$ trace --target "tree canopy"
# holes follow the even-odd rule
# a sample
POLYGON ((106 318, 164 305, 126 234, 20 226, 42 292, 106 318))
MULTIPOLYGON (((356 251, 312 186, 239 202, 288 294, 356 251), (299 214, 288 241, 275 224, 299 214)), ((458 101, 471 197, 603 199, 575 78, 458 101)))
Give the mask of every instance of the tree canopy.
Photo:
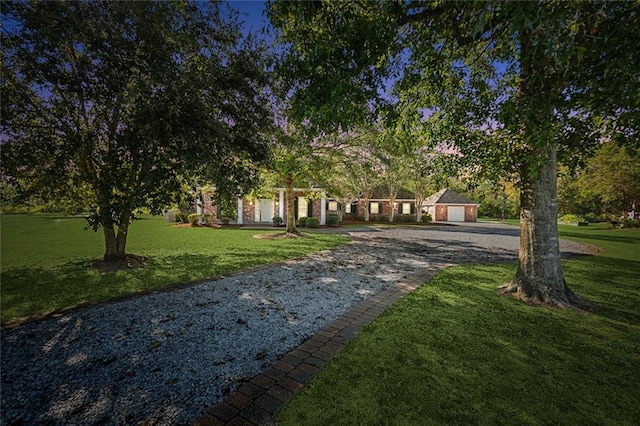
POLYGON ((362 121, 379 119, 387 109, 412 108, 423 115, 437 141, 449 144, 480 172, 495 178, 509 177, 517 182, 520 192, 521 243, 518 272, 505 291, 531 301, 564 306, 587 306, 566 287, 559 258, 556 181, 558 155, 567 163, 593 151, 606 130, 606 136, 637 143, 640 108, 640 8, 637 2, 574 1, 514 2, 436 2, 432 1, 348 2, 333 0, 294 2, 276 0, 269 3, 268 14, 285 49, 277 69, 289 84, 293 116, 318 128, 337 127, 346 128, 362 121))
POLYGON ((82 197, 90 207, 89 223, 94 229, 103 228, 105 235, 105 258, 124 258, 127 230, 138 209, 145 208, 156 214, 196 184, 198 178, 216 186, 219 193, 231 196, 245 193, 255 181, 257 167, 269 154, 264 131, 272 122, 268 99, 263 89, 266 83, 262 51, 241 35, 235 14, 219 3, 181 2, 34 2, 2 2, 3 38, 2 63, 2 172, 26 193, 37 193, 44 197, 82 197))
POLYGON ((606 212, 616 217, 627 217, 627 212, 632 212, 632 219, 640 207, 640 154, 635 150, 614 142, 603 143, 594 156, 588 160, 578 176, 577 185, 581 198, 597 203, 606 212))

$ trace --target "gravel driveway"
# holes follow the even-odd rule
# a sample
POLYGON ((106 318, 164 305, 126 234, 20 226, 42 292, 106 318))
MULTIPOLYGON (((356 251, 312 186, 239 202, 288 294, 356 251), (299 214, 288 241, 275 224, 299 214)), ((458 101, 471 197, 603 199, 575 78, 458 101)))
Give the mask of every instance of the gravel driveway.
MULTIPOLYGON (((328 251, 177 290, 99 306, 5 330, 1 334, 1 424, 25 423, 70 424, 136 424, 140 422, 167 425, 188 424, 244 381, 252 377, 360 301, 404 278, 436 264, 513 260, 517 258, 519 229, 497 224, 470 224, 457 226, 431 226, 424 228, 338 228, 329 231, 347 233, 354 239, 350 244, 328 251)), ((587 253, 587 248, 577 243, 562 241, 562 253, 587 253)))

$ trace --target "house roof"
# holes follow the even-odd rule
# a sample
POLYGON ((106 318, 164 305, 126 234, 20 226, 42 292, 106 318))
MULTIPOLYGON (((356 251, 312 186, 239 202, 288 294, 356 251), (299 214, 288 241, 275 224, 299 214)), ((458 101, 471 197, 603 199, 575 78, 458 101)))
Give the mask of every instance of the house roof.
POLYGON ((447 188, 445 188, 430 196, 423 201, 423 206, 427 206, 439 204, 469 205, 478 205, 478 203, 473 201, 468 198, 461 195, 454 191, 447 188))

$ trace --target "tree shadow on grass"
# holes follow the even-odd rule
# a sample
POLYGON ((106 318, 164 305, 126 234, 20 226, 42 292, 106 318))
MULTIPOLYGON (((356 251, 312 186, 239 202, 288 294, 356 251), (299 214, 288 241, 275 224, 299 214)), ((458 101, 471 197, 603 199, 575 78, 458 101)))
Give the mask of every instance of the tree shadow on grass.
POLYGON ((621 234, 619 235, 609 235, 587 234, 576 232, 572 232, 560 231, 558 235, 562 238, 574 238, 586 240, 606 241, 611 242, 630 244, 640 244, 640 239, 634 236, 621 234))
POLYGON ((599 310, 595 314, 619 321, 640 326, 640 262, 635 261, 594 256, 574 261, 567 261, 562 264, 568 284, 577 294, 586 296, 590 300, 594 300, 599 306, 599 310))
POLYGON ((57 267, 29 268, 22 268, 9 270, 2 273, 1 303, 2 321, 22 316, 47 313, 65 307, 72 306, 98 299, 105 289, 100 285, 100 275, 90 268, 89 262, 71 262, 57 267))
POLYGON ((293 241, 281 240, 272 250, 239 248, 231 248, 222 253, 211 254, 185 253, 162 256, 149 255, 144 267, 100 273, 91 267, 91 260, 72 262, 53 267, 12 269, 2 273, 1 303, 2 323, 15 318, 47 314, 56 311, 118 299, 123 297, 138 296, 154 290, 170 290, 225 274, 294 257, 304 256, 300 244, 293 241))

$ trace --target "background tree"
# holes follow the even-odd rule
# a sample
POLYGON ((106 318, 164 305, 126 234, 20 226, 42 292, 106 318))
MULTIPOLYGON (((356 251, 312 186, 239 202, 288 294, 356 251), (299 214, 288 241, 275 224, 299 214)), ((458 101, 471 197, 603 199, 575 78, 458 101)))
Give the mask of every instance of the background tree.
MULTIPOLYGON (((275 174, 278 180, 285 186, 285 202, 287 206, 286 222, 286 234, 298 235, 295 223, 295 204, 294 191, 295 187, 309 189, 318 184, 325 182, 329 171, 335 164, 335 157, 340 155, 341 149, 341 142, 332 135, 324 135, 314 138, 307 132, 290 125, 285 128, 276 129, 272 146, 272 159, 266 166, 265 172, 275 174)), ((318 193, 309 195, 313 197, 319 197, 323 195, 318 193)))
POLYGON ((359 189, 359 194, 358 203, 363 206, 364 220, 369 222, 370 218, 370 213, 369 204, 374 192, 375 188, 382 183, 381 175, 382 171, 382 166, 379 161, 379 157, 375 155, 374 140, 375 136, 371 133, 367 133, 363 138, 361 143, 351 148, 348 155, 351 171, 359 189))
POLYGON ((351 204, 359 199, 361 194, 360 187, 358 183, 351 163, 344 156, 341 161, 337 161, 335 165, 329 170, 322 184, 326 189, 328 194, 330 194, 342 205, 338 212, 341 222, 344 218, 346 206, 351 204))
POLYGON ((418 145, 407 159, 407 168, 408 174, 406 182, 406 188, 414 194, 416 222, 422 221, 422 206, 425 199, 439 190, 444 187, 451 187, 447 182, 450 176, 454 174, 450 169, 454 162, 455 156, 436 151, 428 146, 422 145, 418 145))
POLYGON ((505 181, 481 180, 473 189, 468 196, 479 203, 478 215, 502 220, 518 218, 519 213, 519 195, 517 189, 512 182, 505 181))
POLYGON ((286 217, 285 218, 286 234, 293 236, 299 235, 296 229, 294 189, 296 185, 301 186, 309 186, 312 167, 311 163, 313 154, 312 145, 303 135, 291 127, 286 130, 277 131, 276 141, 273 145, 273 161, 267 166, 283 183, 285 190, 286 217))
POLYGON ((593 220, 612 219, 603 217, 605 215, 605 211, 599 198, 590 188, 583 188, 580 177, 584 170, 583 166, 573 170, 561 165, 559 168, 558 185, 558 201, 559 217, 568 214, 580 215, 593 220))
POLYGON ((390 203, 389 222, 393 222, 396 208, 396 201, 398 193, 405 185, 408 170, 406 169, 409 147, 408 136, 401 131, 395 131, 392 129, 384 129, 379 132, 374 151, 381 167, 380 178, 385 189, 390 203))
POLYGON ((268 14, 286 48, 280 71, 291 77, 292 105, 299 114, 321 127, 335 123, 345 126, 376 114, 370 106, 386 103, 387 95, 379 90, 383 81, 393 81, 401 100, 419 110, 432 110, 431 118, 466 159, 474 162, 485 173, 516 176, 520 192, 521 240, 517 273, 504 292, 532 301, 559 306, 587 306, 566 286, 560 262, 557 223, 556 169, 558 152, 563 158, 587 152, 597 142, 593 126, 603 122, 616 123, 607 130, 638 135, 640 24, 637 3, 597 2, 344 2, 327 0, 307 3, 277 1, 269 3, 268 14))
POLYGON ((156 214, 165 206, 174 202, 196 175, 203 176, 222 193, 231 196, 246 191, 255 180, 257 164, 269 155, 263 132, 271 121, 267 100, 262 91, 264 80, 261 51, 243 43, 235 14, 230 11, 221 12, 219 3, 177 2, 3 2, 2 112, 1 131, 7 138, 2 147, 2 166, 4 174, 27 184, 28 192, 45 197, 74 197, 79 188, 89 193, 89 224, 94 230, 103 229, 105 240, 105 260, 124 258, 129 224, 139 209, 145 208, 156 214))
POLYGON ((597 198, 606 213, 615 216, 627 217, 627 212, 631 212, 634 219, 639 209, 640 195, 640 156, 636 150, 624 146, 612 141, 603 144, 596 152, 593 158, 588 160, 585 167, 579 175, 577 185, 584 198, 597 198))

